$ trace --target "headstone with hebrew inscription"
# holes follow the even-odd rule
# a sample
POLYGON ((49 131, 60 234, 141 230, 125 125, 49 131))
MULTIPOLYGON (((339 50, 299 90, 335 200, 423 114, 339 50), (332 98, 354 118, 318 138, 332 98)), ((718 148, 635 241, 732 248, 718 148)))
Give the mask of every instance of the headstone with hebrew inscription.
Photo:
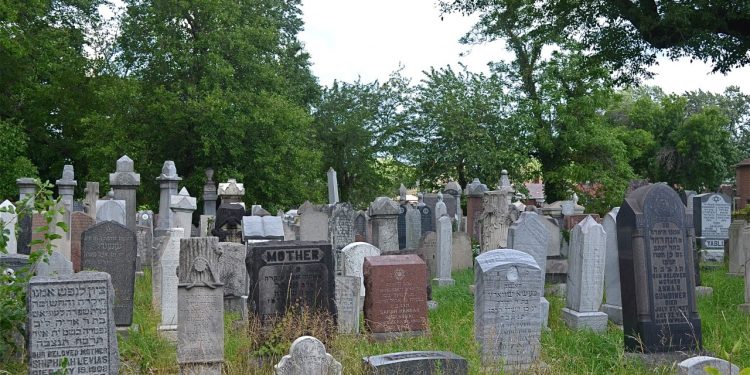
POLYGON ((692 203, 695 234, 700 251, 701 258, 705 261, 723 262, 725 243, 729 238, 729 230, 731 223, 731 202, 729 197, 720 193, 706 193, 692 196, 692 203))
POLYGON ((398 221, 399 207, 387 197, 380 197, 371 203, 368 211, 372 226, 372 244, 384 252, 395 251, 399 251, 398 228, 398 221))
POLYGON ((183 232, 184 228, 172 228, 167 233, 164 246, 159 258, 158 273, 160 279, 157 287, 153 289, 159 293, 159 306, 161 310, 161 322, 159 326, 159 330, 165 332, 171 332, 172 336, 177 329, 178 321, 178 287, 179 281, 177 275, 177 270, 179 266, 180 254, 180 240, 184 237, 183 232))

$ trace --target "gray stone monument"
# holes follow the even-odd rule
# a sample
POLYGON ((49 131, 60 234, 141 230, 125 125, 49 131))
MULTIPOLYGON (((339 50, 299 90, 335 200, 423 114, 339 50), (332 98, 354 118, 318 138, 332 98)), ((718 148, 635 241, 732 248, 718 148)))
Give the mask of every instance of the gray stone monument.
POLYGON ((381 250, 371 244, 363 242, 355 242, 348 245, 342 249, 343 270, 343 274, 347 276, 351 276, 359 278, 360 281, 359 294, 362 300, 364 299, 366 292, 364 285, 363 270, 364 258, 370 256, 377 256, 381 255, 381 250))
POLYGON ((744 282, 745 286, 744 291, 744 304, 739 305, 739 309, 746 314, 750 314, 750 222, 744 227, 742 232, 743 238, 743 248, 745 253, 744 276, 744 282))
POLYGON ((482 212, 479 217, 480 233, 480 248, 482 252, 500 248, 505 248, 507 244, 508 229, 512 223, 508 201, 508 194, 500 189, 499 191, 491 191, 485 192, 482 201, 482 212))
POLYGON ((183 234, 183 238, 191 238, 192 220, 192 214, 197 208, 197 201, 195 197, 191 197, 184 186, 177 195, 172 195, 170 198, 170 209, 172 212, 172 219, 171 228, 181 228, 184 230, 183 234))
POLYGON ((731 224, 731 202, 729 197, 720 193, 707 193, 692 196, 692 202, 694 226, 696 239, 700 249, 701 259, 708 262, 723 262, 725 242, 729 237, 729 228, 731 224))
POLYGON ((0 227, 0 231, 8 237, 6 241, 6 251, 10 254, 17 254, 17 247, 16 232, 15 228, 17 220, 17 216, 14 204, 5 199, 0 206, 0 227))
POLYGON ((707 367, 711 367, 717 370, 720 375, 736 375, 740 373, 740 368, 737 366, 723 359, 706 356, 697 356, 685 360, 677 364, 677 375, 710 375, 705 369, 707 367))
POLYGON ((105 221, 94 225, 83 232, 81 238, 81 247, 82 269, 106 272, 110 274, 115 291, 114 314, 115 322, 118 327, 125 327, 130 326, 132 322, 134 289, 137 249, 136 237, 134 233, 122 224, 112 221, 105 221))
POLYGON ((456 271, 468 269, 473 267, 473 254, 471 246, 471 240, 467 232, 453 232, 452 237, 453 254, 452 255, 452 270, 456 271))
POLYGON ((547 255, 549 257, 559 257, 561 254, 562 236, 560 228, 557 222, 554 218, 547 216, 543 216, 544 220, 543 222, 547 230, 549 235, 549 239, 547 255))
POLYGON ((239 183, 234 179, 228 179, 227 183, 219 183, 218 194, 221 199, 221 204, 231 203, 235 203, 240 204, 244 207, 243 199, 245 194, 245 189, 243 183, 239 183))
POLYGON ((479 227, 478 223, 479 215, 482 210, 482 203, 481 203, 484 192, 488 191, 486 184, 482 184, 478 178, 474 178, 472 182, 466 186, 465 191, 467 195, 467 231, 472 239, 479 240, 479 227))
POLYGON ((729 262, 728 263, 728 274, 735 276, 744 276, 744 271, 746 259, 746 253, 743 248, 744 244, 742 240, 742 233, 743 229, 747 224, 746 220, 736 219, 732 221, 729 230, 728 253, 729 262))
POLYGON ((520 251, 509 249, 498 249, 485 252, 476 257, 474 313, 475 338, 479 345, 482 364, 486 366, 495 366, 502 363, 505 371, 512 370, 526 370, 536 362, 541 352, 540 338, 541 334, 541 315, 540 302, 543 290, 541 286, 543 272, 536 263, 532 256, 520 251))
POLYGON ((368 374, 386 375, 391 374, 435 374, 468 375, 468 363, 466 359, 451 352, 437 351, 411 351, 409 352, 400 352, 364 357, 363 361, 368 374))
POLYGON ((178 321, 178 287, 179 281, 177 275, 180 257, 180 241, 184 236, 184 228, 172 228, 168 232, 163 250, 159 258, 159 270, 158 274, 160 278, 158 287, 153 288, 155 293, 158 289, 159 296, 158 303, 161 310, 161 322, 158 328, 161 334, 173 340, 176 336, 178 321))
POLYGON ((85 196, 84 201, 84 205, 85 213, 95 220, 96 216, 96 203, 99 198, 99 182, 86 182, 86 187, 84 190, 85 196))
POLYGON ((109 174, 109 182, 111 187, 114 192, 114 199, 125 201, 126 221, 126 225, 131 231, 136 231, 136 211, 137 207, 136 194, 137 189, 141 182, 139 174, 134 172, 134 162, 126 154, 116 161, 116 172, 109 174))
POLYGON ((34 178, 23 177, 16 180, 17 186, 19 190, 19 201, 23 201, 26 197, 30 197, 29 201, 27 202, 27 206, 32 207, 34 201, 33 199, 36 193, 37 189, 36 183, 34 178))
POLYGON ((46 260, 47 261, 41 261, 37 263, 36 276, 48 276, 52 277, 72 275, 73 273, 73 263, 58 251, 54 250, 46 260))
POLYGON ((173 161, 165 161, 163 165, 161 173, 156 179, 159 183, 160 189, 159 214, 156 228, 162 230, 166 230, 171 228, 173 220, 172 217, 172 212, 170 208, 171 196, 178 194, 178 185, 182 178, 177 175, 176 167, 173 161))
POLYGON ((299 207, 298 212, 300 215, 300 241, 329 241, 329 218, 327 205, 314 205, 307 200, 303 205, 299 207))
POLYGON ((124 200, 115 200, 113 192, 110 191, 107 196, 107 200, 100 200, 96 201, 97 213, 96 219, 97 223, 108 221, 113 221, 125 225, 127 220, 126 215, 126 206, 124 200))
POLYGON ((620 279, 618 253, 617 234, 616 217, 620 207, 615 207, 603 218, 602 225, 606 235, 605 268, 605 295, 606 301, 601 307, 601 311, 607 314, 611 322, 622 326, 622 303, 620 285, 620 279))
POLYGON ((436 203, 434 212, 435 214, 435 219, 436 229, 437 227, 437 219, 438 219, 443 216, 447 216, 448 212, 447 207, 444 201, 444 197, 442 193, 438 193, 437 196, 437 203, 436 203))
POLYGON ((405 220, 406 228, 405 249, 417 249, 422 235, 421 226, 421 217, 420 213, 418 209, 414 208, 410 205, 406 205, 406 213, 405 220))
POLYGON ((156 311, 161 311, 162 286, 164 277, 169 277, 162 275, 162 258, 166 253, 168 257, 172 254, 179 254, 180 239, 184 238, 182 229, 178 231, 173 229, 166 230, 163 236, 157 237, 155 245, 154 254, 151 265, 152 273, 152 305, 156 311))
POLYGON ((433 221, 434 218, 433 213, 434 210, 429 206, 424 203, 424 196, 421 192, 418 195, 418 202, 417 209, 419 210, 421 218, 421 231, 423 236, 427 232, 433 232, 435 227, 433 221))
POLYGON ((214 171, 212 168, 208 168, 205 170, 206 180, 203 190, 203 215, 211 216, 215 216, 216 212, 216 202, 218 197, 217 192, 217 187, 213 179, 214 171))
POLYGON ((337 319, 338 333, 351 334, 359 334, 360 293, 362 281, 362 277, 348 276, 336 276, 335 283, 335 295, 337 311, 337 319))
POLYGON ((452 266, 452 253, 453 249, 452 242, 452 224, 451 219, 446 215, 444 215, 437 219, 437 273, 437 277, 433 279, 433 283, 438 286, 447 286, 454 285, 455 283, 451 276, 452 266))
POLYGON ((225 312, 232 312, 239 313, 241 318, 245 320, 248 318, 247 313, 248 313, 246 304, 242 297, 249 295, 249 277, 247 273, 245 262, 247 253, 247 246, 242 244, 227 242, 218 244, 221 252, 219 259, 220 279, 223 285, 224 297, 224 308, 225 312))
POLYGON ((467 228, 462 227, 462 223, 463 213, 460 200, 462 190, 459 184, 455 181, 449 181, 445 186, 443 192, 445 194, 451 195, 456 203, 456 210, 455 215, 450 219, 457 222, 457 227, 459 231, 465 231, 467 228))
POLYGON ((177 358, 181 374, 221 375, 224 353, 224 329, 223 286, 220 279, 218 238, 214 237, 185 238, 180 241, 180 259, 178 271, 178 315, 179 319, 178 330, 177 358))
POLYGON ((285 355, 278 364, 274 366, 275 375, 342 375, 342 365, 334 359, 331 355, 327 353, 324 344, 316 338, 311 336, 303 336, 296 339, 292 344, 288 355, 285 355))
POLYGON ((437 232, 425 232, 420 240, 419 248, 417 252, 421 258, 425 261, 428 271, 428 280, 437 276, 437 232))
POLYGON ((368 211, 372 226, 372 244, 378 248, 383 252, 399 252, 398 235, 398 230, 397 225, 399 210, 398 206, 392 202, 390 198, 386 197, 380 197, 371 203, 368 211))
POLYGON ((329 204, 333 205, 339 202, 339 194, 337 180, 337 175, 335 170, 331 166, 327 172, 328 186, 328 196, 329 204))
POLYGON ((368 217, 364 211, 358 211, 355 217, 354 222, 355 238, 355 242, 369 242, 368 227, 368 217))
POLYGON ((563 310, 563 319, 568 327, 578 330, 583 329, 590 329, 601 334, 606 330, 608 315, 599 311, 601 303, 604 284, 604 278, 606 243, 606 234, 602 226, 595 221, 591 216, 587 217, 573 228, 571 235, 571 242, 569 256, 569 269, 566 288, 566 306, 563 310))
MULTIPOLYGON (((508 231, 507 242, 509 248, 527 253, 532 256, 537 264, 542 270, 546 269, 547 254, 549 239, 549 234, 544 224, 545 219, 541 216, 533 212, 522 212, 518 221, 511 225, 508 231)), ((543 296, 541 296, 541 316, 543 327, 548 327, 549 305, 548 300, 543 296)), ((544 291, 545 274, 543 271, 541 279, 540 288, 544 291)))
POLYGON ((337 274, 342 274, 341 263, 341 250, 348 244, 355 242, 354 221, 354 211, 349 203, 337 203, 331 207, 331 213, 328 224, 329 232, 329 240, 336 255, 336 270, 337 274))
POLYGON ((139 211, 137 214, 136 229, 138 257, 140 260, 140 269, 151 266, 154 251, 153 230, 153 211, 139 211))
POLYGON ((65 358, 68 362, 67 373, 74 374, 117 374, 119 369, 119 356, 113 307, 115 295, 109 274, 102 272, 82 272, 77 274, 55 277, 34 276, 29 283, 27 297, 28 327, 29 374, 44 374, 62 371, 61 363, 65 358))
MULTIPOLYGON (((55 222, 63 221, 70 229, 71 223, 71 214, 73 210, 74 196, 74 192, 78 182, 74 178, 74 169, 72 165, 64 165, 63 169, 62 178, 56 181, 56 185, 60 199, 60 203, 64 211, 61 216, 55 217, 55 222)), ((65 231, 61 228, 55 225, 54 232, 62 237, 51 242, 66 259, 71 260, 71 240, 70 231, 65 231)))

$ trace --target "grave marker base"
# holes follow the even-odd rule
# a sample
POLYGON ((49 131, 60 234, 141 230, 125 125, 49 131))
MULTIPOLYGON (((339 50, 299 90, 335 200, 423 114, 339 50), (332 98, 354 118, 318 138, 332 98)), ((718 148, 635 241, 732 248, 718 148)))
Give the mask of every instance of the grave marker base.
POLYGON ((712 287, 702 286, 696 286, 696 290, 695 291, 696 297, 710 297, 713 293, 713 289, 712 287))
POLYGON ((612 305, 608 304, 602 304, 600 311, 608 315, 610 321, 618 325, 622 325, 623 323, 622 310, 621 306, 612 305))
POLYGON ((432 281, 433 285, 440 287, 445 286, 451 286, 455 285, 455 280, 448 278, 449 279, 435 278, 432 281))
POLYGON ((638 360, 642 362, 650 368, 659 367, 663 367, 676 368, 678 363, 690 358, 703 355, 709 356, 712 354, 702 351, 698 352, 694 351, 682 351, 664 352, 652 353, 630 352, 624 352, 626 360, 638 360))
POLYGON ((178 340, 177 339, 178 335, 177 331, 178 325, 160 325, 158 328, 158 335, 164 338, 171 343, 176 344, 178 340))
POLYGON ((374 332, 370 334, 373 340, 379 342, 389 341, 390 340, 408 337, 417 337, 425 335, 426 331, 402 331, 400 332, 374 332))
POLYGON ((580 312, 566 308, 562 308, 563 316, 562 315, 564 321, 568 327, 574 330, 590 329, 598 333, 605 332, 607 327, 608 315, 602 312, 580 312))

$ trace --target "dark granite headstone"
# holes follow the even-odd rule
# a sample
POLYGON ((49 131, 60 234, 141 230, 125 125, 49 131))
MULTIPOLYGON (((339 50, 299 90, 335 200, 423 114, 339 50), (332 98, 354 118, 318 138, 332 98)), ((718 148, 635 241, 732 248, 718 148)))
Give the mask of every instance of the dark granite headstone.
POLYGON ((367 219, 366 215, 363 211, 359 211, 355 217, 354 222, 355 242, 367 242, 367 219))
POLYGON ((312 242, 296 241, 274 242, 248 244, 246 268, 251 277, 250 289, 251 287, 255 314, 265 323, 273 321, 275 317, 283 315, 292 304, 299 304, 316 309, 328 311, 332 316, 336 316, 334 255, 330 244, 322 241, 312 242))
POLYGON ((217 210, 215 224, 211 234, 219 238, 219 242, 228 242, 243 243, 242 224, 242 219, 245 214, 245 210, 240 204, 222 203, 217 210))
POLYGON ((421 217, 421 231, 423 235, 427 232, 431 232, 434 231, 433 214, 433 209, 426 205, 418 206, 421 217))
POLYGON ((692 215, 685 213, 685 208, 677 193, 665 184, 654 184, 639 188, 626 197, 617 216, 617 231, 623 312, 624 339, 626 351, 635 352, 660 352, 694 350, 702 347, 701 321, 697 311, 695 295, 695 275, 693 271, 693 245, 688 237, 693 228, 692 215))
MULTIPOLYGON (((453 221, 456 216, 457 212, 457 200, 453 195, 449 194, 443 194, 443 202, 445 203, 447 210, 447 214, 453 221)), ((431 214, 435 212, 435 208, 438 201, 438 194, 423 194, 423 201, 428 208, 429 206, 431 214)), ((434 215, 431 215, 431 226, 429 230, 432 231, 436 228, 436 223, 434 215)), ((423 225, 424 227, 424 220, 423 225)))
POLYGON ((729 239, 729 227, 731 224, 731 202, 729 197, 720 193, 707 193, 693 196, 693 221, 695 228, 695 234, 702 249, 721 249, 723 252, 725 240, 729 239))
POLYGON ((407 204, 403 204, 399 206, 399 211, 397 224, 398 232, 398 237, 399 249, 404 249, 406 246, 406 215, 408 202, 407 204))
POLYGON ((451 352, 433 351, 413 351, 407 352, 392 353, 374 356, 364 357, 363 360, 367 373, 374 374, 416 374, 425 375, 440 374, 463 375, 468 374, 468 363, 466 359, 451 352))
POLYGON ((17 253, 22 254, 29 255, 31 249, 30 245, 32 237, 32 217, 29 215, 27 215, 18 221, 19 231, 17 239, 17 253))
POLYGON ((112 282, 115 291, 114 314, 116 326, 130 326, 132 322, 134 286, 136 266, 137 244, 135 233, 122 224, 112 221, 107 221, 93 225, 82 233, 81 240, 81 266, 83 270, 92 270, 110 273, 112 282))

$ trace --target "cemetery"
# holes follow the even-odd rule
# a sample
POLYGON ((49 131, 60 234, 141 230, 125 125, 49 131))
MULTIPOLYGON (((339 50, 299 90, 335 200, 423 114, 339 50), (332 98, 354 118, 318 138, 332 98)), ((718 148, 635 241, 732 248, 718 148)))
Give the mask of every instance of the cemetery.
POLYGON ((573 374, 750 375, 750 80, 750 8, 742 2, 686 0, 572 2, 560 0, 454 0, 357 2, 322 0, 64 0, 10 1, 0 4, 0 364, 0 375, 167 375, 386 375, 573 374))

